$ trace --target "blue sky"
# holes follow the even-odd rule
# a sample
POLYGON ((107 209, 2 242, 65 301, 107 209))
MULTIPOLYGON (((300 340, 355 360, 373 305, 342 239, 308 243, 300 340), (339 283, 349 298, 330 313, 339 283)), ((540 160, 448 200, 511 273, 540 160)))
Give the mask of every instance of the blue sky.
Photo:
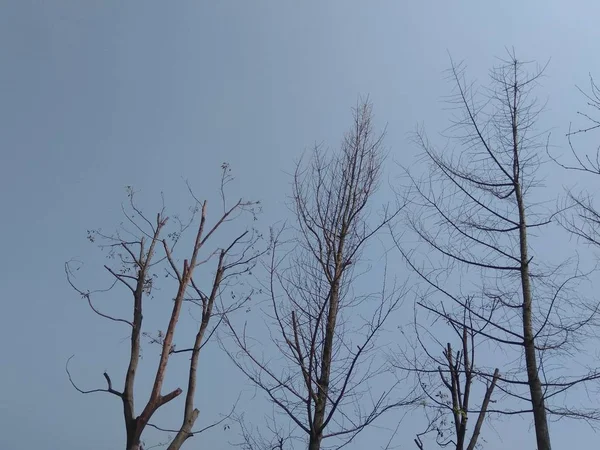
MULTIPOLYGON (((538 95, 550 99, 542 125, 554 129, 555 145, 564 150, 564 133, 582 101, 574 86, 586 84, 589 72, 600 75, 600 63, 596 57, 600 38, 598 2, 530 1, 483 2, 474 0, 449 2, 351 1, 124 1, 0 0, 0 193, 5 217, 1 228, 4 239, 0 266, 1 330, 5 341, 0 376, 0 448, 112 449, 123 445, 121 407, 113 397, 79 395, 70 386, 64 372, 65 359, 75 353, 74 372, 88 388, 101 383, 105 368, 117 376, 122 363, 126 331, 95 318, 64 281, 63 262, 74 257, 99 265, 102 257, 85 239, 87 229, 118 226, 125 185, 133 185, 151 207, 164 190, 170 210, 181 211, 189 205, 182 179, 188 179, 203 198, 216 199, 220 163, 230 161, 236 177, 230 191, 263 201, 262 227, 286 216, 284 202, 293 160, 314 143, 323 141, 335 147, 350 120, 349 110, 359 94, 370 94, 379 126, 388 125, 387 143, 395 160, 410 165, 417 151, 406 137, 418 122, 437 132, 448 124, 441 99, 450 89, 442 71, 448 67, 448 50, 458 60, 466 59, 470 75, 483 80, 495 57, 512 45, 524 59, 552 60, 538 95)), ((202 375, 202 397, 210 410, 220 404, 224 412, 246 384, 215 346, 202 359, 213 371, 202 375)), ((489 431, 487 449, 534 448, 529 417, 497 423, 497 433, 489 431)), ((560 422, 552 427, 555 448, 588 448, 598 439, 584 426, 560 422)), ((217 429, 187 446, 226 449, 232 436, 217 429)), ((554 188, 571 182, 564 173, 550 169, 554 188)), ((99 270, 88 277, 91 283, 107 281, 99 270)), ((413 448, 408 431, 401 448, 413 448)), ((202 411, 200 420, 210 421, 210 411, 202 411)), ((369 448, 360 439, 353 448, 369 448)))

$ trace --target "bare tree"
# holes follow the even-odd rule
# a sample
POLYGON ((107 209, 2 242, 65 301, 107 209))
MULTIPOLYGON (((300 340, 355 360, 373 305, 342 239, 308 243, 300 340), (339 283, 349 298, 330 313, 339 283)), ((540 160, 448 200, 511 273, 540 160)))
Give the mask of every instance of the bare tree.
MULTIPOLYGON (((444 345, 434 334, 435 325, 440 321, 440 316, 435 313, 433 322, 427 325, 420 324, 415 313, 415 328, 416 344, 412 355, 404 351, 394 356, 394 366, 400 370, 414 373, 425 397, 422 403, 427 419, 427 428, 422 432, 418 433, 414 441, 419 450, 425 450, 425 445, 421 437, 435 432, 436 443, 441 447, 451 447, 457 450, 474 450, 479 443, 481 430, 492 400, 492 395, 499 376, 499 369, 490 370, 476 363, 476 358, 481 351, 480 333, 485 331, 486 325, 481 326, 470 311, 471 302, 468 298, 464 300, 470 308, 459 308, 456 313, 446 312, 454 320, 445 322, 458 338, 458 348, 454 349, 450 342, 444 345), (471 416, 475 417, 474 428, 470 431, 467 425, 471 416), (441 350, 441 356, 432 351, 432 347, 441 350)), ((416 306, 426 310, 428 305, 418 302, 416 306)))
POLYGON ((385 369, 377 358, 376 339, 389 316, 397 307, 403 296, 402 287, 384 283, 376 294, 359 295, 354 291, 364 249, 371 238, 398 215, 400 208, 385 208, 376 223, 371 224, 369 209, 377 187, 385 155, 382 146, 384 134, 374 134, 372 122, 372 105, 362 100, 354 110, 354 124, 344 138, 339 153, 326 154, 321 147, 316 147, 309 165, 298 163, 293 178, 293 209, 297 226, 291 250, 283 252, 287 245, 281 230, 273 233, 271 259, 265 265, 269 275, 264 287, 269 296, 270 335, 279 358, 267 359, 253 344, 246 331, 229 324, 238 351, 230 353, 232 359, 253 383, 265 392, 269 400, 305 435, 308 450, 320 450, 324 439, 335 438, 338 446, 344 445, 386 411, 407 401, 391 401, 391 388, 373 397, 370 387, 375 378, 384 375, 385 369))
POLYGON ((292 447, 291 442, 293 438, 291 431, 284 429, 276 423, 273 416, 263 424, 250 429, 244 418, 244 413, 235 418, 241 431, 241 441, 232 445, 243 450, 285 450, 292 447), (264 428, 269 435, 265 437, 265 432, 260 430, 264 428))
POLYGON ((109 251, 109 258, 116 261, 116 266, 103 266, 113 279, 110 289, 121 285, 131 296, 131 318, 117 317, 99 310, 94 302, 95 294, 107 291, 82 290, 74 284, 74 261, 65 264, 67 280, 89 305, 93 312, 106 319, 126 325, 131 330, 129 362, 124 374, 124 388, 120 390, 113 386, 112 378, 104 372, 107 388, 87 390, 79 388, 73 380, 67 363, 66 371, 72 384, 80 393, 104 392, 115 396, 122 402, 126 434, 126 450, 142 450, 142 434, 149 427, 175 434, 168 444, 168 450, 178 450, 187 439, 222 422, 225 418, 213 424, 193 429, 200 411, 194 406, 200 353, 226 314, 241 307, 248 296, 226 303, 221 300, 221 292, 236 283, 240 276, 251 270, 260 254, 255 248, 259 235, 248 229, 235 235, 224 246, 209 248, 227 222, 238 221, 245 215, 255 214, 258 203, 240 200, 228 206, 225 196, 225 186, 231 179, 228 164, 222 164, 222 210, 215 222, 209 223, 207 202, 198 200, 190 189, 195 205, 192 209, 190 219, 183 222, 177 215, 169 222, 174 225, 169 233, 164 204, 153 221, 135 203, 133 188, 128 187, 129 202, 123 209, 126 222, 111 236, 98 230, 88 232, 89 241, 99 243, 100 247, 109 251), (190 355, 181 426, 170 430, 156 425, 151 422, 156 411, 182 394, 184 390, 178 387, 163 395, 163 385, 170 358, 180 354, 190 355), (173 282, 165 288, 173 288, 172 307, 166 331, 154 335, 144 330, 143 321, 148 298, 155 293, 159 279, 173 282), (136 412, 134 393, 143 336, 160 347, 160 354, 151 391, 140 412, 136 412), (176 348, 175 335, 183 305, 188 301, 202 311, 194 340, 187 346, 176 348), (192 227, 196 229, 189 255, 181 265, 175 255, 177 245, 186 231, 192 227), (214 268, 212 279, 205 287, 195 276, 201 266, 214 268))
POLYGON ((537 171, 545 141, 535 130, 536 120, 542 108, 538 106, 532 92, 544 69, 528 73, 525 64, 509 51, 509 58, 491 71, 492 84, 486 95, 478 96, 475 85, 465 82, 463 66, 452 63, 450 74, 456 89, 450 101, 456 114, 450 133, 450 142, 460 144, 458 149, 436 150, 421 130, 415 137, 432 169, 426 178, 418 179, 410 174, 412 207, 408 219, 410 227, 428 249, 421 252, 423 259, 397 240, 397 246, 428 289, 423 303, 429 311, 456 325, 461 326, 447 311, 445 304, 449 303, 469 312, 478 322, 477 326, 467 324, 467 328, 494 343, 505 358, 496 388, 510 396, 513 403, 526 402, 528 406, 506 407, 505 414, 532 412, 538 450, 551 450, 548 416, 598 419, 597 410, 576 410, 554 403, 567 389, 599 377, 596 368, 585 368, 583 375, 574 375, 577 362, 570 357, 590 328, 597 312, 597 305, 584 301, 574 288, 584 276, 578 269, 563 277, 569 261, 553 266, 535 258, 531 240, 552 222, 552 214, 545 212, 540 202, 532 194, 532 189, 538 186, 537 171), (431 296, 440 294, 446 301, 434 301, 431 296), (439 265, 432 257, 432 252, 438 255, 439 265))

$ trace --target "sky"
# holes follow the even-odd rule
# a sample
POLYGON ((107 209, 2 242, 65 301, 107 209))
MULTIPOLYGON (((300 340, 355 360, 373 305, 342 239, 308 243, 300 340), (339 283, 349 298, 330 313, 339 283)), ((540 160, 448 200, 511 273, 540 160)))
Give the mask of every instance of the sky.
MULTIPOLYGON (((350 110, 359 95, 369 94, 379 127, 387 126, 386 142, 394 161, 407 165, 415 163, 417 150, 406 136, 418 123, 437 133, 448 126, 448 117, 441 100, 450 90, 444 74, 451 57, 466 62, 471 76, 484 81, 487 71, 512 45, 524 59, 550 63, 538 95, 549 103, 542 124, 552 131, 557 152, 567 150, 563 135, 583 101, 575 85, 586 86, 589 73, 600 74, 600 63, 595 56, 600 38, 598 2, 547 0, 489 2, 469 1, 232 1, 0 0, 0 196, 5 218, 2 222, 3 252, 0 261, 0 325, 4 339, 0 377, 0 448, 110 449, 123 447, 122 411, 116 399, 104 395, 84 396, 73 390, 64 371, 65 361, 74 354, 73 373, 86 389, 103 384, 102 372, 107 369, 117 379, 126 349, 126 330, 95 317, 65 281, 64 262, 74 258, 89 263, 85 282, 101 286, 109 280, 101 269, 103 255, 86 240, 86 229, 118 227, 126 186, 133 186, 149 209, 156 208, 163 191, 170 211, 185 211, 190 202, 183 180, 188 180, 202 198, 218 200, 219 167, 229 161, 235 176, 230 192, 260 200, 264 208, 259 223, 264 229, 287 216, 285 202, 294 161, 317 141, 336 147, 350 122, 350 110)), ((201 423, 206 423, 228 408, 248 385, 215 345, 201 356, 209 370, 201 374, 201 423)), ((529 417, 498 422, 486 435, 487 449, 535 448, 529 417)), ((554 448, 589 448, 598 439, 587 426, 559 421, 551 426, 554 448)), ((235 432, 216 429, 189 442, 185 448, 228 449, 235 432)), ((563 172, 549 168, 549 183, 557 188, 575 181, 563 172)), ((400 448, 412 448, 413 421, 409 416, 400 448)), ((371 448, 368 438, 356 440, 352 449, 371 448)))

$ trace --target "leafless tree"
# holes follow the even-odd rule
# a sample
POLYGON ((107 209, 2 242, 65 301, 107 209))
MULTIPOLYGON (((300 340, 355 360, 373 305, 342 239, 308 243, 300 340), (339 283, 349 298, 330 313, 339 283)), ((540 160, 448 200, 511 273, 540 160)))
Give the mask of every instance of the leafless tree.
MULTIPOLYGON (((464 300, 470 308, 459 308, 456 313, 446 312, 452 319, 445 322, 458 338, 458 349, 454 349, 451 343, 443 344, 435 335, 434 330, 441 320, 439 315, 434 314, 433 322, 427 325, 420 324, 415 313, 415 328, 416 344, 412 347, 414 351, 412 355, 404 351, 394 356, 394 366, 400 370, 414 373, 425 397, 422 403, 427 420, 427 428, 422 432, 418 433, 414 441, 419 450, 425 450, 425 444, 422 439, 424 435, 435 433, 436 443, 441 447, 451 447, 457 450, 474 450, 479 442, 482 427, 490 406, 493 392, 499 376, 499 370, 476 364, 477 354, 483 350, 480 344, 480 333, 485 331, 486 325, 479 325, 476 317, 470 312, 471 302, 468 298, 464 300), (472 431, 466 426, 473 415, 475 419, 472 431), (441 357, 432 348, 441 350, 441 357), (447 416, 451 417, 450 423, 447 416)), ((426 310, 428 305, 418 302, 416 306, 426 310)))
POLYGON ((293 447, 291 443, 294 438, 291 431, 283 428, 277 424, 273 416, 266 418, 265 423, 255 427, 250 428, 246 422, 243 413, 235 418, 241 432, 241 441, 232 445, 243 450, 285 450, 293 447), (266 432, 261 431, 264 428, 266 432))
POLYGON ((208 221, 208 202, 198 200, 190 188, 190 193, 195 202, 189 220, 183 221, 176 215, 169 222, 163 205, 153 221, 145 215, 135 201, 133 188, 128 187, 128 204, 122 208, 126 220, 114 234, 105 234, 99 230, 89 232, 88 239, 109 252, 107 256, 117 264, 103 266, 112 278, 110 289, 121 285, 131 296, 131 318, 116 317, 99 309, 94 302, 95 295, 104 291, 83 290, 75 285, 74 271, 80 269, 71 261, 65 265, 67 280, 89 305, 93 312, 105 319, 123 324, 131 330, 128 368, 124 372, 124 387, 120 390, 113 385, 112 378, 105 372, 106 388, 83 390, 73 381, 67 361, 66 371, 72 384, 81 393, 104 392, 115 396, 122 402, 126 433, 126 450, 142 450, 142 433, 149 427, 172 433, 167 449, 176 450, 190 437, 222 422, 229 414, 217 422, 194 430, 199 411, 195 406, 196 387, 200 353, 226 315, 242 306, 247 297, 224 302, 221 295, 224 289, 231 288, 241 276, 251 270, 260 254, 255 247, 260 236, 249 229, 235 234, 222 248, 211 243, 222 238, 218 236, 228 222, 237 222, 247 215, 251 217, 257 212, 257 203, 240 200, 229 206, 225 197, 225 186, 231 179, 228 164, 223 164, 221 185, 222 209, 214 222, 208 221), (170 359, 181 354, 190 355, 181 426, 170 430, 151 423, 156 411, 182 394, 184 390, 179 387, 163 394, 163 385, 170 359), (160 354, 151 391, 140 412, 136 412, 134 393, 143 336, 158 345, 160 354), (147 300, 159 290, 160 295, 169 288, 173 288, 172 307, 166 331, 153 335, 143 327, 144 313, 148 306, 147 300), (197 306, 201 313, 195 337, 189 345, 176 348, 175 335, 183 305, 187 302, 197 306), (180 264, 176 256, 176 248, 187 230, 196 228, 188 257, 180 264), (213 267, 213 274, 198 275, 201 267, 213 267), (166 286, 156 287, 160 280, 165 280, 166 286))
POLYGON ((458 143, 458 148, 435 149, 421 129, 416 134, 416 139, 431 170, 422 180, 409 173, 411 206, 408 223, 426 249, 419 252, 397 239, 397 246, 409 264, 420 277, 427 290, 423 303, 430 312, 456 325, 462 325, 447 312, 449 303, 472 314, 479 324, 466 328, 493 343, 505 362, 500 368, 496 389, 510 396, 513 402, 527 404, 503 409, 506 414, 532 412, 538 450, 551 450, 548 416, 598 419, 597 409, 573 409, 557 403, 567 389, 599 377, 595 367, 584 368, 581 375, 575 374, 579 361, 570 357, 577 352, 582 337, 590 331, 597 314, 597 305, 582 298, 574 287, 586 276, 576 267, 569 273, 569 261, 553 266, 534 256, 533 243, 539 233, 550 225, 553 217, 533 194, 533 189, 540 186, 538 170, 546 143, 542 134, 535 131, 536 120, 541 110, 531 92, 545 70, 538 68, 533 73, 527 72, 527 65, 509 51, 509 58, 491 71, 491 87, 480 96, 474 83, 465 82, 463 65, 452 63, 449 74, 456 88, 449 102, 456 115, 448 134, 450 144, 458 143), (443 301, 433 299, 441 295, 443 301))
POLYGON ((340 448, 390 408, 407 403, 408 399, 392 400, 392 387, 376 395, 370 391, 375 379, 385 375, 385 369, 378 359, 376 340, 384 325, 403 297, 403 286, 385 281, 377 293, 361 295, 355 292, 355 282, 363 262, 363 251, 373 236, 397 216, 400 208, 385 207, 376 223, 371 223, 370 207, 378 184, 384 160, 383 134, 374 134, 372 120, 372 105, 367 101, 360 101, 354 112, 352 129, 346 134, 338 153, 327 153, 317 146, 308 165, 299 162, 294 173, 292 202, 296 225, 292 241, 283 240, 283 230, 273 232, 271 258, 265 265, 268 274, 264 289, 269 295, 268 324, 276 355, 267 359, 244 330, 229 324, 238 351, 230 353, 232 359, 249 379, 265 393, 269 400, 304 434, 308 450, 320 450, 324 439, 340 448))

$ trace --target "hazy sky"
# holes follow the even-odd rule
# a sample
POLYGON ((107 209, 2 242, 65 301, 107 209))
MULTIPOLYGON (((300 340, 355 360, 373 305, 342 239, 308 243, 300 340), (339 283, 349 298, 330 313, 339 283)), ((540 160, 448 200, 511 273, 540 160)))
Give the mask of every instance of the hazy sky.
MULTIPOLYGON (((102 386, 104 369, 119 381, 128 331, 95 317, 65 282, 63 263, 73 257, 101 266, 103 256, 85 240, 87 228, 118 226, 125 185, 133 185, 147 204, 157 206, 160 192, 164 190, 170 210, 184 211, 189 203, 182 180, 188 178, 201 197, 215 198, 220 163, 229 161, 237 178, 230 191, 263 201, 262 227, 285 217, 284 202, 293 160, 316 141, 336 146, 350 121, 350 109, 360 93, 372 96, 378 126, 388 125, 387 143, 395 160, 409 165, 417 152, 405 135, 422 121, 434 133, 448 125, 440 99, 450 91, 442 71, 448 67, 448 50, 456 60, 465 60, 473 77, 484 79, 487 69, 512 45, 524 59, 552 60, 538 95, 549 101, 543 124, 554 129, 555 145, 564 148, 564 132, 582 101, 574 86, 586 84, 589 72, 600 75, 598 56, 600 6, 592 1, 349 1, 184 1, 0 0, 0 173, 3 249, 0 261, 0 327, 3 339, 0 378, 0 448, 19 450, 42 448, 69 450, 123 448, 121 405, 112 396, 80 396, 70 385, 64 371, 65 360, 74 353, 73 372, 86 388, 102 386)), ((219 407, 225 412, 245 385, 216 346, 201 357, 209 371, 201 373, 201 424, 217 416, 206 409, 219 407)), ((486 430, 487 450, 511 448, 534 449, 530 417, 497 423, 497 432, 486 430)), ((598 440, 586 426, 562 422, 551 426, 554 448, 592 448, 598 440)), ((235 433, 219 428, 188 443, 185 448, 227 449, 235 433)), ((415 425, 409 417, 401 448, 410 449, 415 425)), ((100 286, 109 279, 98 269, 85 280, 100 286)), ((361 439, 351 449, 370 449, 369 440, 361 439)), ((570 180, 551 179, 558 186, 570 180)))

